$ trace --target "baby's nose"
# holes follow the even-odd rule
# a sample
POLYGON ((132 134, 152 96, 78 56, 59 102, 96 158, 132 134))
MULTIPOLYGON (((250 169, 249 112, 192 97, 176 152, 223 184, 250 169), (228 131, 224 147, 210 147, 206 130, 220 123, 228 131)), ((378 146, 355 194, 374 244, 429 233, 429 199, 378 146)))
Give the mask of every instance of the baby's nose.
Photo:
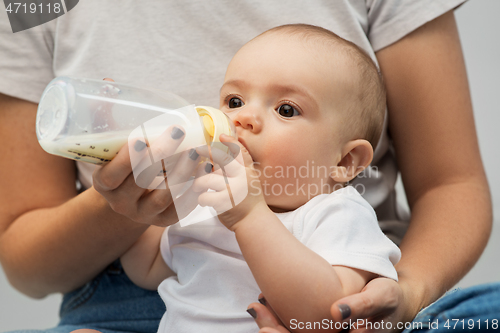
POLYGON ((262 128, 262 121, 261 117, 258 112, 253 111, 249 108, 245 108, 238 111, 238 112, 233 119, 236 127, 241 127, 242 129, 249 130, 255 133, 260 131, 262 128))

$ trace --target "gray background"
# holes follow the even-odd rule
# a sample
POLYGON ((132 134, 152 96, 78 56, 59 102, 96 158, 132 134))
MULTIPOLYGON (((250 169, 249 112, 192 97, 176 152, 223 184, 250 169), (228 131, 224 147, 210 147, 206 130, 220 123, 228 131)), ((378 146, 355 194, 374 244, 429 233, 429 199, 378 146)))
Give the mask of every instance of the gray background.
MULTIPOLYGON (((500 11, 500 0, 474 0, 465 4, 455 12, 461 37, 468 72, 481 151, 493 196, 495 222, 491 239, 484 253, 478 263, 457 286, 464 287, 487 282, 500 281, 500 266, 498 258, 500 251, 500 174, 494 172, 496 166, 500 165, 500 156, 497 145, 500 141, 500 132, 497 128, 500 124, 500 114, 498 98, 500 94, 500 36, 500 27, 498 15, 500 11)), ((41 300, 32 300, 16 291, 8 285, 3 272, 0 267, 0 332, 17 329, 44 328, 54 326, 58 320, 58 305, 61 299, 61 295, 53 295, 41 300)), ((405 203, 404 194, 397 199, 405 203)))

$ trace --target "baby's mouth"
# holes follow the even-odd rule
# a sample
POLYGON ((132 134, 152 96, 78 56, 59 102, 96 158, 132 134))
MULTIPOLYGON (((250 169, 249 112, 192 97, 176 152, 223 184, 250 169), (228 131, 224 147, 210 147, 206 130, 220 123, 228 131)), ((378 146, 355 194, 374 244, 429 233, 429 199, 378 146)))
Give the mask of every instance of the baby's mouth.
POLYGON ((248 148, 247 144, 246 143, 242 138, 238 138, 238 140, 241 144, 242 145, 243 145, 248 152, 254 162, 255 162, 254 156, 253 156, 251 152, 248 148))
POLYGON ((246 151, 249 151, 247 146, 245 142, 242 138, 238 138, 238 140, 241 144, 242 145, 248 150, 246 151))

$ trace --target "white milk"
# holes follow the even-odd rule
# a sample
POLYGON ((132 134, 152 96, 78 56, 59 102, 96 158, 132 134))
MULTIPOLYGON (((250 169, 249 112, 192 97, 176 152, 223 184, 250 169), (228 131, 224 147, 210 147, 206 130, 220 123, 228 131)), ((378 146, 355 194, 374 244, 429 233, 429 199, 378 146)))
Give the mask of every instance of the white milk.
POLYGON ((81 161, 88 162, 99 165, 109 162, 118 152, 123 145, 127 143, 129 132, 123 131, 125 132, 100 133, 66 137, 57 141, 41 140, 39 142, 43 149, 49 153, 81 161))
MULTIPOLYGON (((123 145, 127 144, 130 135, 145 142, 142 129, 138 128, 133 131, 102 132, 98 133, 69 136, 58 140, 40 140, 39 142, 43 149, 49 153, 80 161, 92 163, 98 165, 103 165, 110 161, 116 156, 123 145)), ((206 144, 203 134, 199 123, 196 127, 184 127, 186 135, 174 154, 188 149, 206 144)), ((149 145, 153 143, 166 129, 165 125, 160 127, 146 127, 147 140, 149 145)), ((162 156, 160 159, 166 157, 162 156)))

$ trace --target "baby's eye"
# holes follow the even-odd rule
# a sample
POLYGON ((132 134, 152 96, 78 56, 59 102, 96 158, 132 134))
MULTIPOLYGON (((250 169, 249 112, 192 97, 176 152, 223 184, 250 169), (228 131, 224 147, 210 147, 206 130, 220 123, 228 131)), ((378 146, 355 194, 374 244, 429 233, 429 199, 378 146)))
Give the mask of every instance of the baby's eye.
POLYGON ((279 106, 277 110, 280 115, 284 117, 291 117, 296 116, 301 114, 295 109, 295 108, 288 104, 284 104, 280 106, 279 106))
POLYGON ((243 106, 244 104, 241 100, 240 98, 234 97, 229 100, 228 105, 229 108, 238 108, 243 106))

